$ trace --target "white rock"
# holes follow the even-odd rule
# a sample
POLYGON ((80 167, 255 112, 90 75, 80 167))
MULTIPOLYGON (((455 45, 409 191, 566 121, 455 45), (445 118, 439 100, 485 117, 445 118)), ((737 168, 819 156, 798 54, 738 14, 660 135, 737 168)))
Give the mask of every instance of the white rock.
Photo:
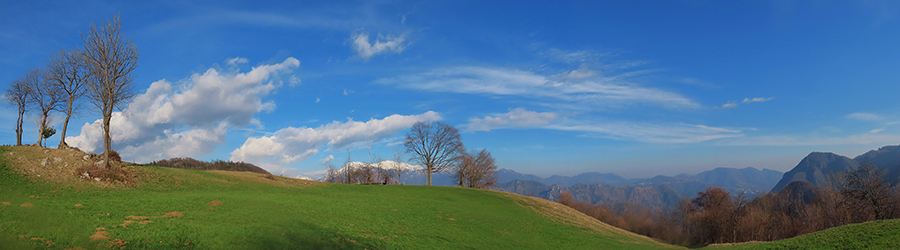
POLYGON ((90 174, 88 172, 84 172, 82 175, 82 177, 86 179, 90 179, 90 174))
POLYGON ((62 159, 58 157, 54 157, 53 161, 55 162, 53 163, 58 163, 63 162, 63 159, 62 159))
POLYGON ((89 160, 90 158, 90 156, 89 155, 85 155, 81 158, 84 160, 89 160))
POLYGON ((105 161, 104 160, 100 160, 100 161, 94 163, 95 166, 102 167, 105 165, 105 161))
POLYGON ((48 150, 44 150, 43 153, 46 154, 50 151, 48 150))
POLYGON ((8 154, 12 156, 13 154, 14 156, 15 152, 8 152, 8 154))
POLYGON ((93 178, 94 181, 101 181, 101 179, 97 177, 93 178))
POLYGON ((50 158, 45 158, 41 160, 41 163, 40 161, 41 166, 48 166, 50 164, 49 159, 50 158))

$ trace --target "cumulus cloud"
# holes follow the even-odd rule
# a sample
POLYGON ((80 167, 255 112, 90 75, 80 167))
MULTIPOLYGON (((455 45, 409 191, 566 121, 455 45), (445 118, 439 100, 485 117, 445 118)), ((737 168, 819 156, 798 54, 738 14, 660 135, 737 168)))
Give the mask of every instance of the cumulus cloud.
MULTIPOLYGON (((268 112, 274 110, 275 106, 274 102, 266 102, 262 99, 279 87, 272 79, 299 66, 299 61, 294 58, 289 58, 281 63, 255 67, 246 73, 228 72, 219 72, 212 68, 203 73, 197 73, 175 84, 164 79, 152 83, 145 92, 135 97, 124 112, 114 112, 111 122, 111 134, 113 141, 113 149, 119 151, 123 158, 145 162, 163 158, 188 156, 195 157, 209 153, 224 142, 225 133, 231 128, 259 124, 253 117, 258 112, 268 112)), ((66 138, 67 143, 89 152, 103 151, 103 135, 100 127, 101 119, 94 122, 84 124, 79 135, 66 138)))
POLYGON ((546 125, 555 120, 560 116, 556 113, 550 112, 541 112, 529 111, 523 108, 519 107, 520 108, 510 109, 509 112, 495 117, 487 116, 483 118, 474 118, 470 119, 468 124, 462 126, 468 131, 488 131, 494 129, 510 127, 529 127, 546 125))
POLYGON ((748 104, 746 103, 761 102, 765 102, 774 99, 774 97, 765 98, 761 97, 757 97, 753 98, 744 98, 742 102, 743 103, 748 104))
POLYGON ((249 162, 259 165, 269 164, 280 165, 306 160, 319 152, 321 148, 326 147, 330 150, 340 149, 348 146, 372 144, 394 136, 401 131, 410 127, 417 121, 436 121, 441 119, 440 114, 431 111, 418 115, 393 115, 380 119, 372 119, 366 122, 361 122, 350 120, 343 123, 337 121, 315 128, 302 127, 298 128, 290 127, 278 130, 270 136, 254 137, 248 138, 242 146, 231 153, 231 160, 249 162))
POLYGON ((437 69, 422 73, 389 78, 377 79, 375 83, 423 91, 458 93, 500 96, 517 96, 537 99, 548 105, 557 105, 561 102, 570 102, 572 107, 591 109, 599 107, 620 107, 638 104, 654 105, 672 109, 691 109, 700 107, 697 103, 677 93, 654 88, 640 86, 623 80, 628 76, 622 75, 607 77, 597 77, 576 81, 555 81, 546 76, 525 71, 479 67, 454 67, 437 69))
POLYGON ((845 118, 850 119, 864 121, 877 121, 885 119, 881 116, 877 114, 860 112, 855 112, 857 113, 852 113, 845 116, 845 118))
POLYGON ((352 47, 357 53, 357 57, 367 61, 368 60, 375 55, 391 52, 398 53, 402 52, 405 48, 403 44, 406 37, 402 35, 397 37, 384 37, 380 36, 376 39, 373 44, 369 42, 369 35, 365 33, 357 33, 352 36, 352 47))

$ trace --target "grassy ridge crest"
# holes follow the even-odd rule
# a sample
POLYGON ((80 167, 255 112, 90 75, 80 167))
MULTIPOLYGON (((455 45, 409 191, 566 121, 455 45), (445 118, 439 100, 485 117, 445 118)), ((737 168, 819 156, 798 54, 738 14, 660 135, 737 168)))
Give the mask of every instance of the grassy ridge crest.
POLYGON ((581 213, 551 202, 499 192, 449 187, 408 186, 370 186, 323 183, 247 172, 205 171, 142 166, 126 167, 136 177, 133 186, 81 180, 72 172, 66 173, 64 167, 77 164, 78 156, 70 152, 29 147, 0 147, 0 201, 10 205, 0 205, 0 248, 98 249, 119 248, 178 249, 200 248, 205 249, 235 248, 254 249, 290 248, 309 249, 589 249, 644 249, 677 248, 585 218, 581 213), (42 158, 65 158, 44 166, 37 164, 42 158))

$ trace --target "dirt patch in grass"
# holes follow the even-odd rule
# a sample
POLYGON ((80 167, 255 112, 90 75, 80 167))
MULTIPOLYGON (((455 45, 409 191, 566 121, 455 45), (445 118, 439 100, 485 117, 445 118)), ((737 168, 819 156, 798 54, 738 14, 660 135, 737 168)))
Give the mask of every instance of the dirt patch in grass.
POLYGON ((223 203, 222 201, 218 200, 214 200, 208 203, 211 206, 217 206, 223 203))
POLYGON ((112 241, 110 247, 113 245, 115 245, 121 248, 128 244, 128 242, 126 242, 120 239, 116 239, 112 241))
POLYGON ((160 217, 163 217, 161 218, 174 217, 181 217, 185 214, 175 211, 167 213, 160 217))
MULTIPOLYGON (((7 146, 8 152, 4 153, 1 157, 5 158, 14 171, 22 174, 33 180, 39 180, 53 182, 67 186, 81 186, 85 184, 104 187, 125 186, 132 186, 137 182, 130 163, 124 163, 117 161, 113 161, 111 170, 104 171, 96 164, 102 156, 83 152, 76 148, 62 149, 48 148, 33 146, 7 146)), ((50 193, 60 193, 55 190, 50 193)))
POLYGON ((83 207, 83 205, 81 204, 75 204, 75 207, 83 207))
POLYGON ((30 203, 23 203, 23 204, 19 206, 23 207, 34 207, 34 205, 30 203))
POLYGON ((0 204, 5 205, 10 205, 13 203, 9 202, 0 202, 0 204))
POLYGON ((98 230, 93 234, 90 237, 91 240, 109 240, 108 233, 104 230, 106 229, 104 228, 98 228, 98 230), (105 231, 103 231, 99 230, 102 229, 105 231))

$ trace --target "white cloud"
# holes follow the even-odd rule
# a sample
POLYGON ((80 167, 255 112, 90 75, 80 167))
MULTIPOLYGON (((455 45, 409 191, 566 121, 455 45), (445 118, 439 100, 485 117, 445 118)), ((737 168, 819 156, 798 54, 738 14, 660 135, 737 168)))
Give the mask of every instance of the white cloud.
POLYGON ((865 133, 866 134, 852 135, 841 137, 798 136, 789 135, 783 136, 776 135, 774 136, 756 136, 731 139, 720 142, 720 145, 739 146, 812 146, 835 145, 841 145, 858 144, 863 145, 874 144, 878 145, 895 144, 900 140, 900 136, 887 134, 865 133))
POLYGON ((494 129, 509 127, 529 127, 546 125, 555 120, 560 116, 556 113, 550 112, 538 112, 525 110, 524 108, 518 107, 520 108, 510 109, 509 112, 495 117, 487 116, 483 118, 474 118, 470 119, 468 124, 462 126, 468 131, 488 131, 494 129))
POLYGON ((599 75, 599 72, 586 68, 581 68, 579 69, 566 72, 565 72, 559 75, 560 80, 580 80, 597 76, 599 75))
POLYGON ((350 90, 344 89, 343 91, 343 95, 345 96, 349 96, 348 95, 355 92, 354 90, 350 90))
POLYGON ((723 108, 732 108, 737 106, 738 105, 737 102, 733 101, 729 101, 727 102, 720 107, 723 108))
POLYGON ((370 43, 368 34, 364 33, 360 33, 352 35, 352 47, 357 53, 357 57, 367 61, 368 60, 375 55, 391 52, 398 53, 402 52, 405 48, 403 44, 406 37, 402 35, 397 37, 385 37, 379 36, 374 42, 374 44, 370 43))
POLYGON ((747 103, 760 102, 765 102, 774 99, 774 97, 765 98, 761 97, 756 97, 754 98, 744 98, 742 102, 746 104, 747 103))
MULTIPOLYGON (((196 73, 174 85, 165 79, 153 82, 145 92, 135 97, 124 112, 115 112, 111 121, 113 149, 119 151, 124 159, 131 158, 140 162, 145 162, 163 158, 188 156, 195 157, 210 153, 218 146, 223 144, 227 130, 233 127, 242 127, 258 124, 253 117, 257 112, 274 110, 275 106, 274 102, 263 102, 263 98, 279 87, 271 81, 267 81, 281 73, 287 72, 299 66, 299 61, 293 58, 288 58, 283 63, 255 67, 244 73, 230 72, 221 73, 212 68, 203 73, 196 73)), ((103 152, 103 136, 99 120, 83 125, 80 134, 66 139, 68 143, 88 152, 103 152)))
POLYGON ((234 58, 230 58, 226 60, 227 64, 235 66, 242 64, 248 63, 248 58, 236 57, 234 58))
POLYGON ((333 155, 329 155, 329 156, 320 160, 320 164, 323 165, 329 165, 333 163, 334 156, 333 155))
POLYGON ((869 133, 874 134, 879 133, 883 131, 884 131, 885 128, 877 128, 879 129, 874 129, 869 132, 869 133))
POLYGON ((300 128, 290 127, 278 130, 270 136, 248 138, 242 146, 231 153, 231 160, 249 162, 259 165, 268 164, 283 165, 308 159, 319 152, 320 148, 325 147, 329 150, 335 150, 350 146, 376 143, 390 137, 394 136, 401 131, 407 129, 417 121, 434 121, 442 119, 439 114, 431 111, 422 114, 406 116, 402 115, 393 115, 380 119, 372 119, 366 122, 359 122, 351 120, 343 123, 337 121, 315 128, 302 127, 300 128))
MULTIPOLYGON (((741 103, 747 104, 757 102, 766 102, 770 100, 774 99, 774 97, 765 98, 761 97, 756 97, 754 98, 744 98, 741 103)), ((735 101, 729 101, 717 108, 732 108, 738 106, 738 103, 735 101)))
POLYGON ((579 131, 597 134, 602 137, 620 140, 631 140, 654 143, 694 143, 725 138, 740 137, 744 136, 740 130, 679 123, 665 124, 645 124, 624 122, 612 123, 582 123, 576 123, 553 125, 548 125, 544 128, 567 131, 579 131))
POLYGON ((403 88, 427 91, 504 96, 518 96, 539 99, 547 105, 557 105, 561 102, 570 102, 572 107, 586 109, 592 109, 600 107, 621 107, 639 104, 654 105, 672 109, 691 109, 700 107, 697 103, 679 94, 663 90, 636 85, 623 80, 626 76, 597 77, 579 81, 554 81, 545 76, 525 71, 476 67, 455 67, 438 69, 427 72, 391 78, 377 79, 375 83, 397 86, 403 88))
POLYGON ((315 103, 318 103, 322 100, 320 98, 316 98, 315 103))
POLYGON ((601 55, 597 53, 588 50, 574 51, 570 51, 553 48, 541 54, 557 61, 568 63, 583 63, 593 61, 598 59, 601 55))
POLYGON ((293 75, 289 78, 289 86, 292 87, 296 87, 301 85, 302 83, 301 79, 293 75))
POLYGON ((845 118, 850 119, 864 121, 877 121, 885 119, 881 116, 877 114, 869 113, 858 112, 856 113, 852 113, 845 116, 845 118))

